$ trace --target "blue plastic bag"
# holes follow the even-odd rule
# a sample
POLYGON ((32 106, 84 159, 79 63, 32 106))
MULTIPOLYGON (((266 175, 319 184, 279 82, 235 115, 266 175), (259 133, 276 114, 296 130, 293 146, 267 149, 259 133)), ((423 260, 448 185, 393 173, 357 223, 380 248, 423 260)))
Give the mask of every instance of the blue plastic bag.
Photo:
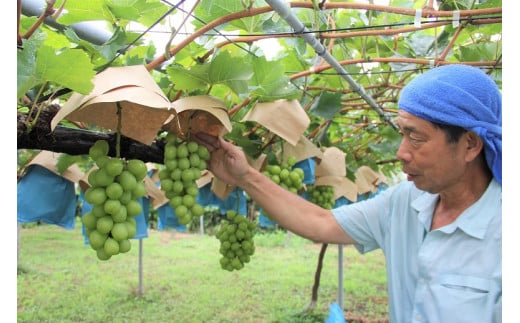
POLYGON ((343 196, 340 196, 335 202, 334 208, 337 208, 344 205, 348 205, 352 203, 352 202, 348 200, 348 199, 343 196))
POLYGON ((303 160, 296 163, 293 168, 301 168, 304 172, 304 178, 302 181, 303 184, 314 184, 315 182, 315 174, 316 162, 314 158, 308 158, 303 160))
POLYGON ((164 230, 168 228, 172 228, 179 232, 186 232, 186 225, 179 223, 178 218, 173 208, 167 203, 157 208, 158 218, 158 230, 164 230))
POLYGON ((150 201, 147 197, 142 197, 137 199, 137 201, 141 203, 142 208, 142 212, 134 217, 136 221, 136 235, 131 239, 138 239, 147 238, 148 236, 148 231, 149 211, 150 201))
POLYGON ((346 320, 345 320, 343 311, 337 302, 333 302, 329 307, 329 316, 326 318, 325 323, 346 323, 346 320))
POLYGON ((205 206, 216 206, 220 207, 220 206, 222 202, 211 190, 211 183, 209 183, 204 186, 199 188, 199 192, 197 196, 197 201, 200 205, 205 206))
POLYGON ((42 221, 48 224, 52 224, 57 225, 69 230, 74 229, 74 220, 76 212, 76 196, 74 183, 40 165, 31 165, 26 174, 17 184, 17 218, 19 223, 26 223, 42 221))
POLYGON ((261 228, 274 228, 277 224, 277 223, 264 214, 264 213, 263 209, 260 209, 259 216, 259 224, 261 228))
POLYGON ((224 201, 221 201, 220 205, 220 213, 225 215, 228 210, 232 210, 242 215, 247 215, 247 202, 245 194, 242 189, 236 187, 233 190, 224 201))

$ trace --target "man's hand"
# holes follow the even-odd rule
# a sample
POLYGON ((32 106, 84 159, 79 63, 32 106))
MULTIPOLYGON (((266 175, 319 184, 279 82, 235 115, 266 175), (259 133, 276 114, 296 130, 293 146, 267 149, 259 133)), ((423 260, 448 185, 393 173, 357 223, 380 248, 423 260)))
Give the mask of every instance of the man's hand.
POLYGON ((248 163, 244 153, 240 148, 226 141, 222 138, 213 136, 206 133, 198 132, 195 136, 194 140, 203 145, 207 148, 211 155, 210 159, 207 163, 208 168, 216 177, 230 185, 236 186, 240 186, 240 183, 249 171, 250 166, 248 163))

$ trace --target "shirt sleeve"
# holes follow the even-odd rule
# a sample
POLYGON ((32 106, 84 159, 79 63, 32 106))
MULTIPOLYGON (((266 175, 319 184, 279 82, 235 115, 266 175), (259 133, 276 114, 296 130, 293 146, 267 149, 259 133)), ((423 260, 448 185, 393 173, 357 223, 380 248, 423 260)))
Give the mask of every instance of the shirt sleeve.
POLYGON ((390 200, 396 188, 397 187, 391 187, 370 199, 342 206, 332 210, 333 215, 345 232, 356 241, 355 247, 361 253, 365 253, 380 248, 384 245, 384 241, 388 226, 390 205, 390 200))

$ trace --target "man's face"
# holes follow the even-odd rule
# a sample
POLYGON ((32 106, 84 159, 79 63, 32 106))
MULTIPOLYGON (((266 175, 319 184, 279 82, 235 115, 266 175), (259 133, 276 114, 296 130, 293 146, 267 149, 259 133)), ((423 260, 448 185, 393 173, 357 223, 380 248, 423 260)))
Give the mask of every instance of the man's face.
POLYGON ((466 164, 462 139, 457 143, 448 143, 446 135, 441 129, 436 127, 428 121, 419 118, 407 112, 399 110, 397 122, 402 136, 402 141, 397 153, 397 158, 402 162, 403 168, 403 172, 407 174, 407 179, 414 182, 417 188, 432 193, 438 193, 447 189, 452 185, 457 183, 464 173, 466 164))

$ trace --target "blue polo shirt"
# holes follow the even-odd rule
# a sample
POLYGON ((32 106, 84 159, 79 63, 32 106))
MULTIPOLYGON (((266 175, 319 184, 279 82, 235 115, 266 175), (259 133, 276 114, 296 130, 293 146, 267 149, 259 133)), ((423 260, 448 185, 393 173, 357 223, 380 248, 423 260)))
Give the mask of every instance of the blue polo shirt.
POLYGON ((362 254, 381 247, 386 259, 390 322, 394 323, 417 322, 447 323, 454 322, 501 322, 502 296, 502 187, 493 179, 480 199, 467 209, 452 223, 432 231, 429 230, 438 195, 418 190, 412 182, 406 181, 389 188, 372 199, 339 207, 332 211, 339 224, 357 243, 355 246, 362 254))

